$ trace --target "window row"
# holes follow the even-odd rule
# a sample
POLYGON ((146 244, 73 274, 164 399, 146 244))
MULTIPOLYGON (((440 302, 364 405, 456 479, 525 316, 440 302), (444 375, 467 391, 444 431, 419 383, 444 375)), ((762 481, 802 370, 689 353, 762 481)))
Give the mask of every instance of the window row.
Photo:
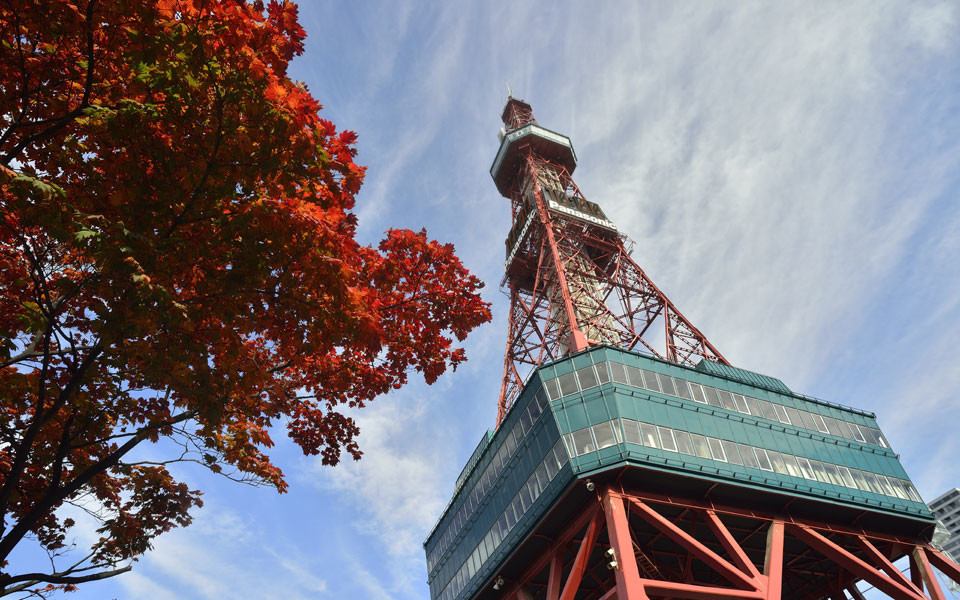
POLYGON ((431 594, 436 600, 454 600, 499 546, 527 510, 536 500, 568 460, 561 441, 558 441, 506 508, 480 542, 450 579, 448 583, 439 594, 431 594))
POLYGON ((909 481, 760 448, 623 418, 621 431, 621 420, 612 420, 566 434, 563 438, 571 456, 581 456, 623 441, 634 444, 761 470, 918 502, 923 502, 909 481))
POLYGON ((814 413, 738 394, 615 362, 608 362, 589 366, 548 381, 544 384, 551 399, 555 399, 600 385, 610 380, 645 389, 740 413, 859 442, 889 448, 880 430, 814 413))
POLYGON ((943 495, 930 503, 928 507, 932 510, 944 507, 944 510, 948 510, 957 507, 959 501, 957 499, 960 494, 960 489, 955 489, 952 491, 943 495), (950 506, 943 506, 948 504, 950 506))
POLYGON ((542 387, 536 393, 520 416, 519 420, 514 426, 477 480, 474 486, 442 535, 439 542, 429 554, 427 558, 428 573, 430 573, 450 546, 463 526, 470 518, 485 495, 490 489, 502 471, 503 467, 507 462, 540 415, 547 410, 548 399, 542 387))

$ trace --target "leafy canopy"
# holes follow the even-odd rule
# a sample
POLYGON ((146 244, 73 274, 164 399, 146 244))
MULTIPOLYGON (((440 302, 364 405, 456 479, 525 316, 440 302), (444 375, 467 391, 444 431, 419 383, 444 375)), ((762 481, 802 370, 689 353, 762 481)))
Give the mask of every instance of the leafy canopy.
POLYGON ((126 561, 146 551, 156 534, 190 522, 189 509, 200 504, 200 493, 173 479, 165 463, 190 459, 233 477, 286 489, 284 477, 264 451, 272 445, 271 426, 281 420, 302 450, 334 466, 344 453, 359 459, 356 422, 341 412, 403 385, 412 369, 430 382, 466 358, 454 342, 491 317, 477 290, 483 285, 465 270, 451 247, 428 239, 424 231, 390 230, 377 249, 358 244, 353 206, 365 169, 355 164, 355 136, 318 117, 320 106, 304 85, 287 78, 288 61, 303 51, 304 34, 292 3, 227 0, 0 0, 0 562, 0 595, 35 589, 40 593, 127 571, 126 561), (72 520, 62 517, 64 505, 74 504, 99 519, 101 540, 74 566, 27 574, 6 560, 25 540, 37 543, 55 558, 66 551, 72 520), (131 461, 130 451, 139 446, 180 449, 171 457, 131 461))

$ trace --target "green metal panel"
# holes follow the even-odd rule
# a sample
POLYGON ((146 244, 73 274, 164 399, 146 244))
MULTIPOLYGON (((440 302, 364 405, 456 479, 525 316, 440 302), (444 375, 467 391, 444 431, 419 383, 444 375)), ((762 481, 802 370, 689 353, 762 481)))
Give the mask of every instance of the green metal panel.
POLYGON ((428 558, 428 579, 433 599, 445 593, 452 598, 470 597, 498 568, 575 479, 626 466, 635 466, 854 507, 902 518, 932 522, 932 516, 916 494, 896 454, 886 446, 872 413, 796 394, 774 378, 722 365, 708 365, 693 369, 610 347, 599 347, 537 369, 497 432, 486 433, 461 474, 453 498, 424 545, 428 558), (749 452, 757 468, 720 461, 716 457, 682 453, 635 442, 642 433, 639 422, 673 435, 703 436, 700 443, 735 444, 735 452, 749 452), (561 377, 589 367, 586 386, 601 373, 610 381, 547 399, 546 391, 561 377), (549 459, 568 454, 560 440, 563 435, 573 444, 572 433, 590 441, 586 450, 563 457, 545 486, 540 481, 549 459), (645 389, 646 374, 638 384, 629 368, 614 376, 615 364, 656 373, 656 381, 674 387, 675 394, 645 389), (519 508, 520 497, 533 486, 538 490, 532 503, 519 508), (791 459, 798 473, 809 460, 810 474, 798 475, 786 468, 791 459), (510 510, 520 517, 507 529, 501 529, 510 510), (621 437, 612 440, 608 423, 616 423, 621 437), (841 468, 852 478, 858 473, 865 480, 848 483, 841 468), (758 461, 765 456, 770 461, 765 471, 758 461), (891 480, 874 479, 875 489, 867 479, 881 475, 891 480), (824 481, 813 478, 818 464, 824 481), (699 385, 704 398, 697 400, 694 390, 699 385), (520 443, 510 452, 512 438, 520 443), (855 440, 855 430, 865 439, 855 440))
MULTIPOLYGON (((614 419, 623 418, 779 453, 787 460, 793 457, 826 463, 823 468, 812 462, 810 473, 827 478, 827 482, 698 457, 623 441, 613 446, 592 450, 570 459, 577 476, 620 464, 673 465, 679 471, 701 477, 714 477, 771 487, 782 493, 799 494, 858 505, 870 510, 929 519, 930 514, 922 502, 887 493, 883 480, 876 483, 884 493, 848 485, 839 467, 865 472, 864 478, 879 475, 910 481, 892 449, 833 434, 852 424, 877 429, 875 416, 871 413, 793 393, 777 379, 723 365, 693 369, 612 348, 597 348, 557 362, 538 371, 545 381, 581 369, 590 364, 604 365, 606 360, 677 378, 689 382, 771 403, 771 409, 785 415, 787 407, 821 417, 833 418, 845 424, 822 422, 834 429, 834 433, 808 428, 801 422, 773 420, 765 415, 746 414, 730 407, 714 406, 633 385, 615 381, 550 400, 560 434, 567 434, 614 419)), ((891 492, 904 493, 894 481, 890 481, 891 492)))
POLYGON ((774 391, 790 394, 791 390, 779 379, 715 362, 708 360, 703 360, 697 365, 696 369, 703 372, 720 376, 732 380, 738 381, 753 387, 765 388, 774 391))
MULTIPOLYGON (((456 580, 458 572, 476 564, 481 564, 480 569, 470 577, 468 585, 461 590, 461 595, 468 595, 470 586, 483 579, 486 573, 502 561, 518 540, 525 536, 559 494, 573 479, 572 469, 566 464, 566 453, 562 448, 559 431, 537 376, 530 380, 497 432, 486 434, 471 458, 453 498, 436 526, 423 545, 428 557, 428 582, 434 599, 456 580), (522 502, 522 509, 512 509, 520 495, 529 492, 536 497, 533 503, 522 502), (506 510, 512 510, 511 515, 521 517, 511 524, 508 535, 503 536, 506 510), (520 443, 511 451, 507 440, 518 432, 520 443), (546 469, 546 463, 555 459, 551 472, 546 469), (538 415, 535 419, 527 418, 535 408, 538 415), (555 460, 562 456, 563 464, 555 460), (473 498, 480 499, 474 506, 473 498)), ((596 397, 602 406, 602 397, 596 397)))
POLYGON ((573 357, 572 358, 573 365, 574 369, 582 368, 593 364, 593 360, 590 354, 580 354, 573 357))

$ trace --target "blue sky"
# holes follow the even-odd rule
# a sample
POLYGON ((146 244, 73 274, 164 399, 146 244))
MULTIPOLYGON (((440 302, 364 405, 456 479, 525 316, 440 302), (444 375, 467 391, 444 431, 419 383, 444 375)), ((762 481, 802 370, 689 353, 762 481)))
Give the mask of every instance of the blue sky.
POLYGON ((284 598, 428 598, 422 542, 449 498, 455 478, 485 429, 494 425, 506 328, 506 299, 498 290, 510 212, 489 177, 508 80, 515 94, 531 103, 541 125, 570 136, 580 159, 576 182, 636 242, 634 258, 733 364, 780 378, 797 391, 873 411, 925 500, 960 484, 960 368, 957 361, 960 308, 960 6, 953 2, 695 3, 371 2, 303 2, 301 20, 309 34, 306 53, 295 61, 291 75, 306 82, 331 121, 359 133, 359 162, 370 168, 357 205, 362 240, 373 244, 388 227, 426 228, 433 237, 454 243, 467 266, 485 280, 495 319, 468 340, 469 363, 432 386, 415 383, 358 412, 364 459, 328 469, 282 442, 272 455, 290 478, 290 494, 245 487, 185 467, 178 474, 207 493, 193 526, 164 535, 129 575, 84 586, 69 598, 284 598))

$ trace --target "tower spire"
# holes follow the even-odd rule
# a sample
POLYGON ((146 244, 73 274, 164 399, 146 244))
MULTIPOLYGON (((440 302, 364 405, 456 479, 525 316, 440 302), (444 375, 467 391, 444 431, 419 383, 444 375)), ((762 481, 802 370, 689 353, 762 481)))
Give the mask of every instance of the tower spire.
POLYGON ((676 307, 632 259, 625 246, 625 238, 597 204, 586 199, 571 177, 578 162, 570 138, 539 126, 529 103, 510 96, 501 115, 506 131, 490 172, 499 192, 510 200, 513 225, 506 239, 505 275, 502 286, 510 299, 509 328, 498 408, 498 426, 519 392, 530 368, 603 343, 629 350, 638 349, 680 364, 694 365, 703 358, 727 364, 726 359, 676 307), (664 343, 658 346, 652 342, 657 323, 663 323, 664 343))

